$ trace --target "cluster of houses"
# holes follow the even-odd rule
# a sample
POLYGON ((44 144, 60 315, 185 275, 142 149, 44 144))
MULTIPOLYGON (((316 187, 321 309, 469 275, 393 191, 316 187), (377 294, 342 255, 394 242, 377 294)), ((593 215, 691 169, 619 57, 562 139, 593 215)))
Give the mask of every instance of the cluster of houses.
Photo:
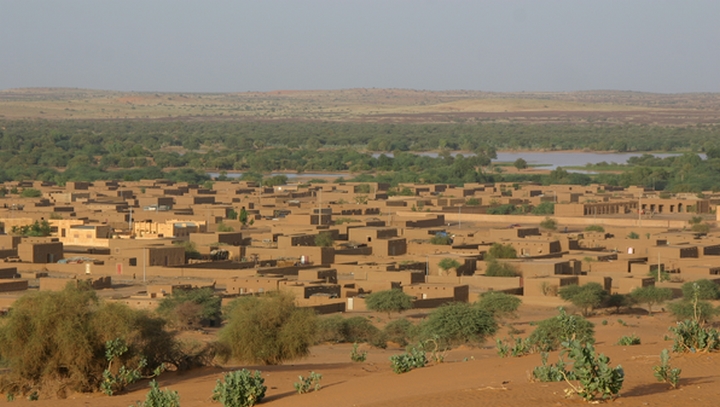
POLYGON ((69 282, 87 280, 102 294, 135 307, 152 308, 173 290, 210 286, 226 298, 278 290, 293 292, 299 304, 324 313, 365 311, 364 295, 397 287, 416 298, 415 308, 431 308, 450 301, 474 301, 486 291, 501 291, 522 296, 525 302, 558 305, 557 289, 570 284, 600 283, 611 293, 628 293, 635 288, 654 284, 677 288, 684 282, 703 278, 720 280, 720 238, 712 233, 716 218, 712 215, 719 201, 713 194, 665 196, 637 187, 627 189, 597 185, 467 184, 463 186, 410 184, 393 187, 380 183, 340 183, 330 182, 267 186, 247 181, 217 181, 207 186, 161 180, 131 181, 68 182, 64 187, 40 181, 5 183, 5 190, 14 191, 0 199, 0 262, 0 307, 7 307, 27 290, 59 290, 69 282), (486 276, 488 250, 496 243, 514 247, 517 258, 495 260, 509 263, 516 276, 486 276), (528 214, 495 214, 493 208, 513 206, 522 212, 551 203, 552 213, 535 216, 528 214), (20 230, 35 223, 49 225, 50 236, 21 236, 20 230), (689 221, 706 223, 711 232, 691 228, 689 221), (439 264, 449 258, 458 266, 445 270, 439 264), (657 273, 670 276, 669 281, 655 282, 657 273), (548 227, 546 220, 551 218, 556 227, 548 227))

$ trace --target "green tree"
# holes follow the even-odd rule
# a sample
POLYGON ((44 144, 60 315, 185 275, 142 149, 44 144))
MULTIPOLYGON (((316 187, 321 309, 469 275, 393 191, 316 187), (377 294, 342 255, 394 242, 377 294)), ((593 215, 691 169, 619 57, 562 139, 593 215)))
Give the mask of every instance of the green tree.
POLYGON ((246 226, 248 222, 248 213, 244 206, 242 208, 241 206, 240 212, 238 216, 238 220, 240 221, 243 226, 246 226))
POLYGON ((557 316, 549 318, 538 323, 536 328, 531 334, 527 340, 540 351, 547 352, 559 349, 562 343, 575 339, 582 343, 594 343, 594 326, 591 322, 580 316, 567 314, 564 309, 560 308, 560 312, 557 316))
POLYGON ((510 244, 493 243, 489 249, 486 256, 486 261, 488 256, 492 259, 502 259, 517 258, 517 253, 515 248, 510 244))
POLYGON ((514 161, 513 166, 519 170, 525 169, 528 168, 528 164, 527 161, 522 158, 519 158, 514 161))
POLYGON ((553 215, 554 213, 554 205, 556 205, 552 202, 543 202, 533 208, 531 212, 534 215, 553 215))
POLYGON ((315 338, 317 324, 315 315, 312 310, 296 307, 293 297, 283 293, 273 293, 260 297, 241 297, 231 303, 226 316, 227 322, 224 328, 219 332, 219 341, 229 349, 229 356, 236 360, 253 363, 274 364, 280 364, 286 361, 300 358, 308 355, 310 348, 315 338))
POLYGON ((559 296, 564 300, 569 302, 580 309, 583 316, 589 316, 593 310, 603 304, 603 303, 608 296, 608 294, 600 284, 596 283, 588 283, 582 286, 572 285, 562 287, 558 292, 559 296))
POLYGON ((442 258, 438 263, 438 267, 442 270, 444 274, 448 274, 450 270, 454 269, 456 270, 461 266, 460 262, 453 258, 442 258))
POLYGON ((639 287, 633 290, 630 294, 631 297, 635 302, 647 305, 648 314, 652 314, 652 306, 672 299, 673 295, 671 288, 660 288, 653 286, 648 286, 646 287, 639 287))
POLYGON ((367 308, 373 311, 380 312, 386 312, 390 318, 392 312, 400 313, 413 307, 413 297, 405 293, 399 289, 392 289, 390 290, 379 291, 366 296, 365 300, 367 308))
POLYGON ((520 275, 520 273, 515 266, 510 263, 504 262, 500 262, 494 259, 490 259, 492 260, 487 261, 487 267, 485 273, 486 276, 491 277, 516 277, 520 275))
POLYGON ((683 298, 691 300, 696 296, 700 300, 717 300, 720 296, 720 290, 717 283, 706 279, 702 279, 686 283, 681 286, 683 298))
POLYGON ((26 188, 24 189, 23 189, 20 195, 21 197, 26 198, 30 198, 41 197, 43 193, 39 190, 32 188, 26 188))
POLYGON ((327 232, 321 232, 316 235, 314 240, 315 246, 324 247, 332 247, 334 244, 334 240, 331 233, 327 232))

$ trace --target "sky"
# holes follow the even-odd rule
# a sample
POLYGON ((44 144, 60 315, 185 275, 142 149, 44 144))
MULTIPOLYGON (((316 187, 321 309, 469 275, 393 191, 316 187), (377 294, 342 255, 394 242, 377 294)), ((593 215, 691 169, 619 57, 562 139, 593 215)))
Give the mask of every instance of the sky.
POLYGON ((0 89, 27 87, 66 87, 128 91, 185 92, 228 92, 365 88, 399 88, 425 90, 538 91, 619 90, 667 93, 696 92, 720 92, 720 0, 707 0, 218 0, 0 0, 0 89))

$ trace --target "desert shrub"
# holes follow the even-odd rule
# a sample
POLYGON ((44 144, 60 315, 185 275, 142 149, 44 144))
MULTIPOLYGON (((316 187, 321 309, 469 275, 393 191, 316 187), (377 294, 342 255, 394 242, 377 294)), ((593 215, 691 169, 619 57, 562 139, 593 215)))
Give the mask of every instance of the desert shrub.
POLYGON ((389 317, 392 312, 400 313, 405 310, 411 309, 413 305, 413 297, 405 293, 399 289, 392 289, 372 293, 365 297, 365 302, 368 309, 378 312, 387 312, 389 317))
POLYGON ((716 329, 703 326, 698 320, 687 320, 678 322, 676 326, 668 328, 675 336, 674 338, 673 351, 678 353, 687 352, 708 352, 720 349, 720 334, 716 329))
POLYGON ((185 290, 181 290, 175 291, 169 296, 164 297, 158 305, 157 312, 168 319, 173 325, 183 329, 189 329, 198 327, 203 323, 208 323, 212 325, 219 323, 221 316, 221 298, 215 294, 213 288, 201 288, 203 289, 185 290))
POLYGON ((629 239, 637 240, 640 237, 638 233, 634 232, 630 232, 627 236, 628 240, 629 239))
POLYGON ((243 368, 242 370, 230 372, 225 374, 222 381, 217 379, 216 385, 213 391, 212 399, 221 403, 225 407, 250 407, 261 402, 265 395, 267 388, 264 384, 264 379, 259 371, 251 372, 243 368))
POLYGON ((225 222, 221 222, 216 225, 217 232, 230 232, 234 231, 234 228, 233 227, 229 225, 224 223, 225 222))
POLYGON ((672 368, 669 362, 671 358, 667 349, 662 349, 660 356, 661 365, 653 367, 654 375, 658 381, 670 384, 673 389, 678 387, 681 371, 681 369, 677 368, 672 368))
POLYGON ((717 300, 720 296, 720 291, 718 284, 706 279, 701 279, 683 284, 681 288, 683 296, 686 300, 691 300, 697 297, 698 300, 717 300))
POLYGON ((39 190, 32 188, 26 188, 21 192, 20 196, 24 198, 30 198, 41 197, 43 193, 39 190))
POLYGON ((540 227, 544 229, 550 230, 554 230, 553 231, 557 229, 557 222, 554 218, 547 217, 542 221, 540 223, 540 227))
POLYGON ((621 346, 627 346, 640 345, 641 343, 641 339, 637 336, 635 334, 623 336, 618 340, 617 344, 621 346))
POLYGON ((624 379, 624 371, 620 365, 614 368, 610 366, 610 359, 603 354, 596 355, 593 345, 589 343, 583 344, 577 340, 573 340, 563 344, 565 351, 572 362, 572 370, 574 377, 579 383, 575 385, 570 382, 570 378, 566 379, 571 388, 565 392, 576 394, 588 401, 592 401, 598 398, 605 399, 616 397, 622 387, 624 379))
POLYGON ((594 328, 593 324, 584 318, 576 315, 569 315, 561 307, 559 315, 539 322, 536 328, 529 337, 530 342, 537 350, 547 352, 559 349, 562 343, 570 340, 575 339, 583 343, 594 343, 594 328))
POLYGON ((309 352, 309 348, 316 338, 316 329, 317 325, 316 316, 312 310, 299 308, 295 305, 294 300, 291 296, 281 293, 275 293, 259 297, 244 297, 234 300, 228 312, 226 326, 219 332, 219 341, 227 346, 233 359, 250 362, 269 364, 279 364, 285 361, 305 357, 309 352))
POLYGON ((487 262, 487 267, 485 273, 486 276, 491 277, 516 277, 520 274, 516 267, 510 263, 500 262, 493 259, 488 261, 487 262))
POLYGON ((453 269, 456 270, 461 266, 460 262, 453 258, 445 258, 441 259, 438 263, 438 266, 444 273, 448 273, 448 271, 453 269))
POLYGON ((554 214, 554 205, 556 205, 552 202, 543 202, 533 208, 531 212, 534 215, 550 215, 554 214))
POLYGON ((145 402, 139 403, 141 402, 136 403, 136 407, 179 407, 180 405, 178 392, 167 389, 162 391, 155 380, 150 382, 150 390, 146 396, 145 402))
POLYGON ((607 298, 608 294, 600 284, 596 283, 588 283, 582 286, 571 285, 560 288, 558 294, 562 299, 571 303, 581 310, 583 316, 589 316, 595 308, 599 307, 604 301, 607 298))
POLYGON ((600 225, 590 225, 586 227, 585 228, 584 230, 588 232, 597 232, 604 233, 605 231, 604 227, 600 225))
MULTIPOLYGON (((120 338, 127 346, 127 350, 117 358, 115 366, 138 366, 141 359, 145 358, 147 363, 142 369, 143 374, 148 374, 164 363, 175 363, 180 358, 173 335, 164 330, 165 321, 159 318, 153 318, 146 312, 134 310, 122 304, 101 302, 91 289, 85 285, 77 286, 72 283, 60 292, 39 292, 26 295, 17 300, 0 328, 0 356, 10 371, 2 377, 2 390, 16 394, 26 394, 32 391, 41 390, 43 385, 52 384, 58 388, 76 391, 99 391, 103 372, 107 367, 105 342, 120 338)), ((54 396, 64 397, 64 390, 54 396)))
POLYGON ((392 368, 395 373, 399 374, 408 372, 416 368, 423 368, 427 363, 425 351, 414 347, 402 354, 392 355, 390 358, 392 368))
POLYGON ((714 318, 720 311, 707 301, 700 301, 694 302, 685 299, 681 301, 670 303, 668 307, 670 311, 676 318, 679 321, 687 319, 696 319, 701 322, 706 322, 714 318))
POLYGON ((652 305, 659 304, 672 299, 673 294, 671 288, 660 288, 653 286, 648 286, 646 287, 639 287, 633 290, 630 294, 631 298, 638 303, 646 304, 647 306, 648 313, 652 314, 652 305))
POLYGON ((321 232, 315 236, 314 241, 315 246, 324 247, 332 247, 334 244, 334 240, 331 233, 327 232, 321 232))
POLYGON ((492 313, 467 303, 450 303, 434 309, 420 327, 421 335, 423 339, 435 338, 443 347, 462 344, 482 344, 487 337, 492 335, 497 331, 498 325, 494 318, 492 313))
POLYGON ((359 351, 358 348, 358 343, 354 343, 352 348, 350 358, 351 356, 351 361, 356 362, 363 362, 366 360, 367 356, 367 352, 365 351, 359 351))
POLYGON ((417 326, 405 318, 389 322, 385 327, 384 331, 386 339, 401 346, 407 346, 417 335, 417 326))
POLYGON ((311 371, 308 377, 298 376, 299 382, 294 383, 294 386, 298 394, 308 393, 311 388, 315 391, 319 391, 321 387, 320 382, 322 378, 322 375, 311 371))
POLYGON ((533 352, 534 347, 529 338, 516 338, 511 336, 509 340, 496 339, 496 348, 500 357, 517 357, 526 355, 533 352))
POLYGON ((499 319, 504 318, 509 318, 517 316, 516 312, 522 302, 520 298, 516 296, 500 292, 491 291, 482 294, 475 304, 479 308, 492 313, 494 317, 499 319))
POLYGON ((575 375, 571 372, 566 370, 566 365, 561 356, 555 364, 547 364, 548 356, 548 352, 541 352, 541 361, 542 365, 534 368, 532 373, 533 379, 542 382, 560 382, 566 380, 575 380, 575 375))
MULTIPOLYGON (((100 386, 103 393, 110 396, 120 391, 124 390, 126 386, 135 382, 143 377, 143 370, 147 364, 146 358, 142 357, 134 368, 130 368, 124 365, 117 366, 113 366, 114 362, 119 359, 128 352, 129 348, 126 342, 120 338, 118 338, 106 342, 105 347, 105 354, 108 364, 107 368, 103 371, 103 379, 100 386)), ((153 372, 152 377, 157 376, 164 370, 162 364, 153 372)))
POLYGON ((326 342, 343 343, 366 342, 378 347, 385 347, 385 335, 366 318, 361 316, 346 318, 339 315, 318 318, 316 341, 315 343, 322 343, 326 342))
POLYGON ((450 245, 453 243, 453 239, 445 234, 437 234, 430 239, 430 243, 434 245, 450 245))
POLYGON ((510 244, 493 243, 489 249, 486 255, 486 260, 488 256, 493 259, 510 258, 517 258, 517 253, 515 248, 510 244))
POLYGON ((620 308, 629 306, 631 303, 630 299, 627 295, 621 294, 615 293, 617 294, 612 294, 606 297, 603 306, 608 307, 614 307, 616 313, 620 313, 620 308))

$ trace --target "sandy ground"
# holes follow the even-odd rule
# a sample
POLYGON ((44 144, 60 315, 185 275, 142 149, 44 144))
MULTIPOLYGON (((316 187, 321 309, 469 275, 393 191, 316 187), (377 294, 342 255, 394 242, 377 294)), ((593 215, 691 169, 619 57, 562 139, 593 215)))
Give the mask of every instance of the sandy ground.
MULTIPOLYGON (((578 398, 568 399, 564 397, 565 383, 536 383, 529 380, 531 370, 540 364, 540 355, 536 354, 518 358, 501 358, 497 356, 492 340, 488 340, 486 346, 481 348, 462 347, 448 352, 444 362, 399 375, 392 372, 388 357, 403 350, 397 347, 381 350, 363 346, 368 352, 367 362, 354 363, 349 360, 351 344, 315 346, 308 358, 279 366, 228 366, 197 369, 182 374, 166 373, 159 380, 161 387, 178 391, 183 407, 218 405, 211 400, 212 390, 223 372, 243 368, 262 370, 268 390, 262 405, 270 407, 357 407, 504 406, 550 406, 587 405, 578 398), (311 370, 323 374, 321 391, 297 395, 292 385, 299 375, 307 376, 311 370)), ((671 365, 682 368, 680 389, 670 390, 668 385, 657 382, 653 375, 653 366, 659 364, 659 352, 673 344, 664 338, 674 321, 670 315, 661 313, 653 315, 600 315, 590 318, 596 325, 597 350, 609 356, 613 365, 621 364, 627 374, 620 397, 611 403, 626 406, 720 406, 720 354, 704 354, 672 355, 671 365), (638 334, 643 343, 637 346, 619 346, 615 344, 622 335, 638 334)), ((37 407, 92 406, 126 407, 145 398, 147 381, 133 385, 126 394, 110 397, 99 394, 75 394, 64 400, 14 401, 13 405, 29 405, 37 407)), ((555 309, 523 305, 520 318, 509 321, 525 336, 534 330, 528 323, 555 315, 555 309)), ((505 326, 497 337, 507 337, 505 326)), ((552 363, 558 356, 554 352, 549 358, 552 363)))

